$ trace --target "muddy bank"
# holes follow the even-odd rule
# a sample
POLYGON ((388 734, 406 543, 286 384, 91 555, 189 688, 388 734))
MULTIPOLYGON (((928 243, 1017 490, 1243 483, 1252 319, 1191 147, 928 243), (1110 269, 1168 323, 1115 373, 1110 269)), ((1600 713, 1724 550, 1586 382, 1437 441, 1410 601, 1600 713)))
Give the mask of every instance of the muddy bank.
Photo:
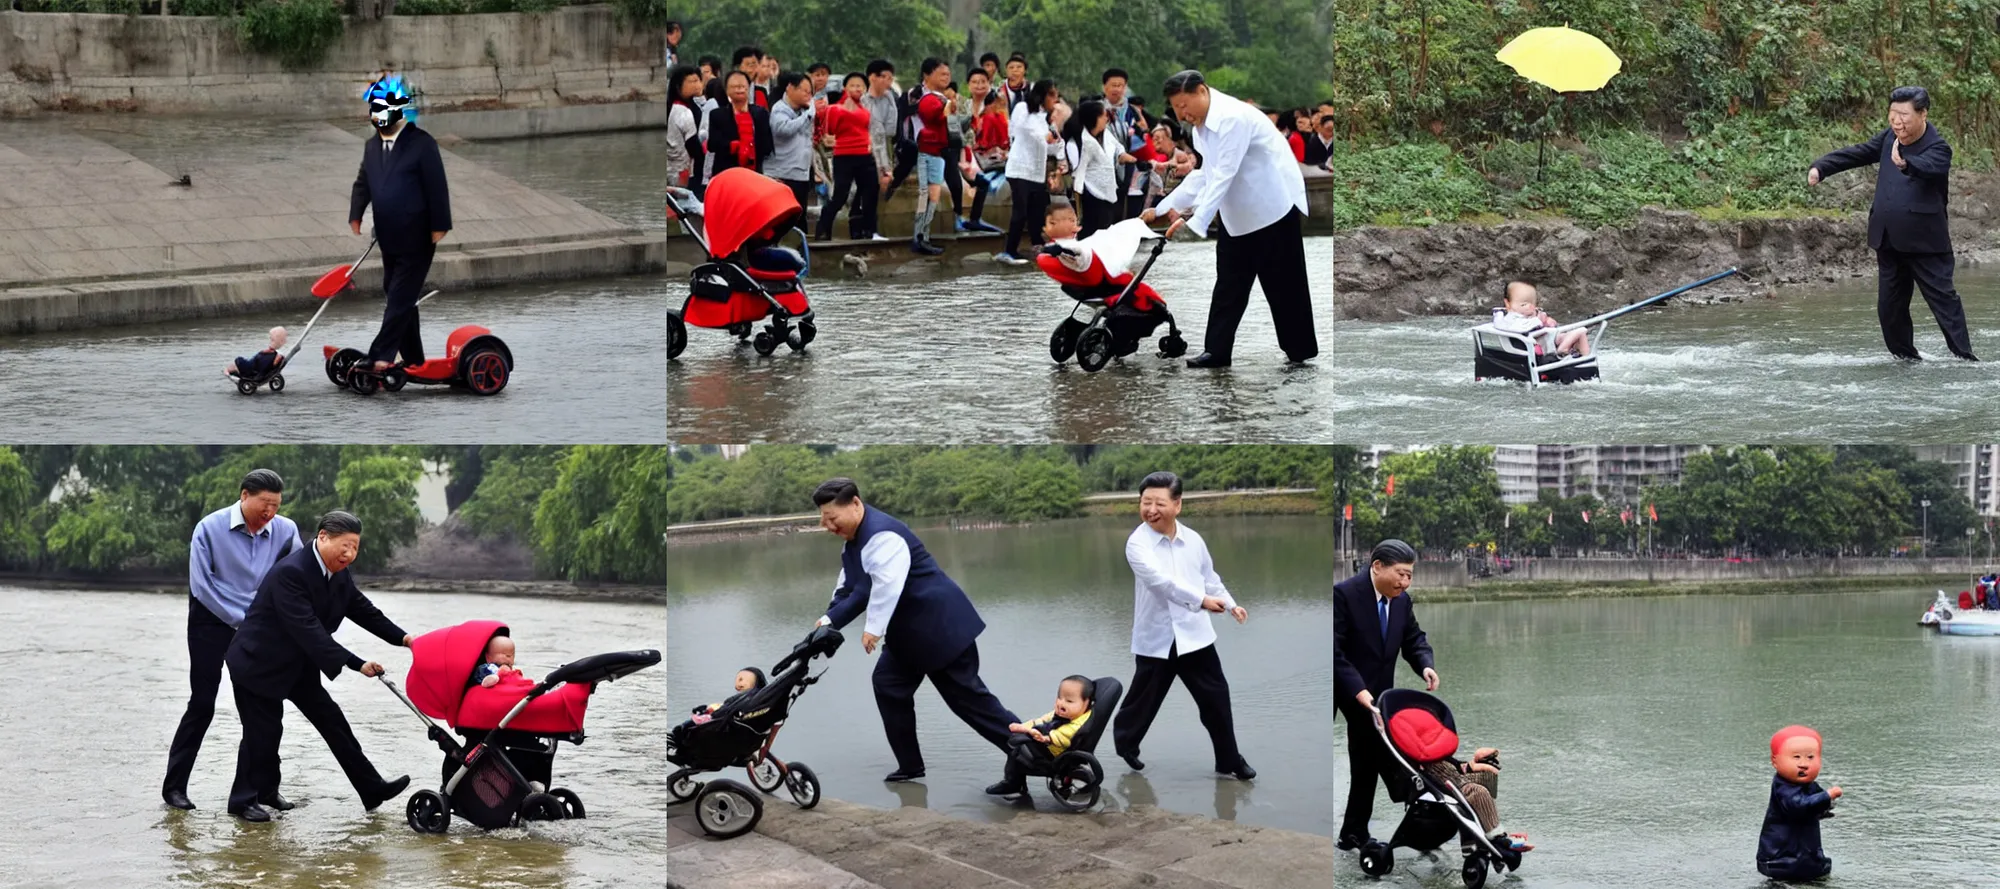
MULTIPOLYGON (((1424 315, 1483 315, 1496 305, 1506 280, 1530 280, 1542 290, 1542 306, 1560 320, 1575 320, 1655 294, 1734 266, 1748 277, 1720 281, 1677 300, 1692 303, 1728 302, 1774 295, 1780 288, 1875 275, 1876 258, 1866 245, 1866 213, 1710 222, 1691 212, 1647 209, 1631 225, 1587 228, 1565 220, 1514 221, 1496 225, 1447 224, 1426 228, 1364 227, 1335 234, 1334 286, 1336 318, 1389 322, 1424 315)), ((1960 266, 2000 262, 2000 234, 1990 223, 1990 202, 1953 196, 1953 235, 1960 266)))

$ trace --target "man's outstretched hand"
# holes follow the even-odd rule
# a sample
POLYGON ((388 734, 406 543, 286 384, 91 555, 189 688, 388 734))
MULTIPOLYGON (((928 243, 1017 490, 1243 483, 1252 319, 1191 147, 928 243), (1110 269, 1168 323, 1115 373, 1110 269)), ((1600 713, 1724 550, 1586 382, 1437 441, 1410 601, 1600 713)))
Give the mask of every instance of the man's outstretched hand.
POLYGON ((368 661, 361 666, 360 671, 363 675, 371 678, 378 677, 384 674, 385 670, 379 663, 372 661, 368 661))
POLYGON ((406 633, 403 638, 402 645, 407 648, 411 646, 412 636, 406 633))
POLYGON ((361 224, 360 220, 350 220, 350 229, 353 234, 358 235, 361 233, 361 224))

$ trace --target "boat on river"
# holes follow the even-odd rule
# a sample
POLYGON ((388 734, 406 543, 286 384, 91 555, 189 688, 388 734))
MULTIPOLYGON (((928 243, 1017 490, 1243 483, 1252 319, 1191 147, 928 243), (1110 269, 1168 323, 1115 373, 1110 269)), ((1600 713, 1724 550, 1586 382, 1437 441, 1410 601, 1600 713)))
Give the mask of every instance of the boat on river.
POLYGON ((1977 608, 1970 592, 1963 593, 1955 603, 1944 590, 1939 590, 1934 601, 1919 619, 1919 624, 1933 628, 1943 635, 1984 636, 2000 636, 2000 612, 1977 608))

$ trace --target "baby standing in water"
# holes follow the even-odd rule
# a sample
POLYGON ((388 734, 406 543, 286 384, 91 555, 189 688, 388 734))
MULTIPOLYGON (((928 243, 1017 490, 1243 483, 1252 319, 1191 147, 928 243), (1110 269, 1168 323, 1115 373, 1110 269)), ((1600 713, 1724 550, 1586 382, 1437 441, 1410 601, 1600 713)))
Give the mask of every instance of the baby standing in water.
POLYGON ((1760 873, 1772 879, 1789 882, 1802 882, 1820 879, 1830 874, 1832 861, 1823 853, 1819 821, 1833 816, 1832 804, 1844 794, 1838 785, 1822 790, 1816 781, 1821 768, 1822 737, 1811 728, 1794 724, 1778 731, 1770 740, 1771 759, 1775 772, 1759 841, 1756 864, 1760 873))
POLYGON ((256 377, 268 373, 275 367, 279 357, 279 352, 285 344, 288 336, 286 328, 279 326, 270 329, 268 347, 248 358, 239 357, 225 367, 225 375, 233 377, 256 377))
MULTIPOLYGON (((1537 289, 1526 282, 1514 281, 1507 285, 1503 307, 1493 309, 1493 324, 1500 329, 1511 332, 1526 333, 1558 326, 1557 322, 1539 307, 1537 289)), ((1578 328, 1560 334, 1556 342, 1556 354, 1590 355, 1592 350, 1587 329, 1578 328)))

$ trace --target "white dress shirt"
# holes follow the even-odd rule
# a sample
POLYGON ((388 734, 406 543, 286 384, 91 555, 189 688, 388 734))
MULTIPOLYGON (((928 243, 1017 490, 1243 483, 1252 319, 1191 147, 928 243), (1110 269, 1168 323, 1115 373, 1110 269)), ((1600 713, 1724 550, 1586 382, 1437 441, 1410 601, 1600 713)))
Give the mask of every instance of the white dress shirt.
POLYGON ((1188 217, 1187 228, 1205 237, 1218 214, 1231 235, 1247 235, 1281 220, 1292 208, 1309 215, 1303 172, 1286 139, 1262 112, 1211 87, 1209 113, 1201 125, 1191 127, 1193 146, 1204 162, 1159 204, 1158 211, 1179 210, 1188 217))
POLYGON ((1217 640, 1210 616, 1200 605, 1206 595, 1221 599, 1230 610, 1237 605, 1213 567, 1212 559, 1202 538, 1185 524, 1179 524, 1172 539, 1141 523, 1128 538, 1125 555, 1135 577, 1135 597, 1132 654, 1157 658, 1167 658, 1170 648, 1180 657, 1211 645, 1217 640))
POLYGON ((1100 201, 1113 202, 1117 200, 1116 191, 1115 162, 1116 150, 1112 143, 1111 133, 1108 127, 1101 138, 1084 133, 1077 143, 1065 142, 1067 155, 1079 190, 1100 201))
POLYGON ((323 578, 330 580, 331 572, 326 565, 321 555, 315 539, 311 546, 316 562, 321 569, 323 574, 323 578))
MULTIPOLYGON (((864 631, 879 638, 886 636, 886 627, 895 610, 907 580, 911 564, 911 554, 908 544, 898 533, 880 532, 871 537, 861 551, 861 563, 872 583, 864 620, 864 631)), ((844 567, 837 578, 836 592, 847 584, 844 567)), ((832 622, 823 615, 818 624, 824 626, 832 622)))
POLYGON ((1011 145, 1005 170, 1006 178, 1036 182, 1047 182, 1047 161, 1051 147, 1046 138, 1050 132, 1046 114, 1040 110, 1030 111, 1023 105, 1017 110, 1011 111, 1009 124, 1011 145))

